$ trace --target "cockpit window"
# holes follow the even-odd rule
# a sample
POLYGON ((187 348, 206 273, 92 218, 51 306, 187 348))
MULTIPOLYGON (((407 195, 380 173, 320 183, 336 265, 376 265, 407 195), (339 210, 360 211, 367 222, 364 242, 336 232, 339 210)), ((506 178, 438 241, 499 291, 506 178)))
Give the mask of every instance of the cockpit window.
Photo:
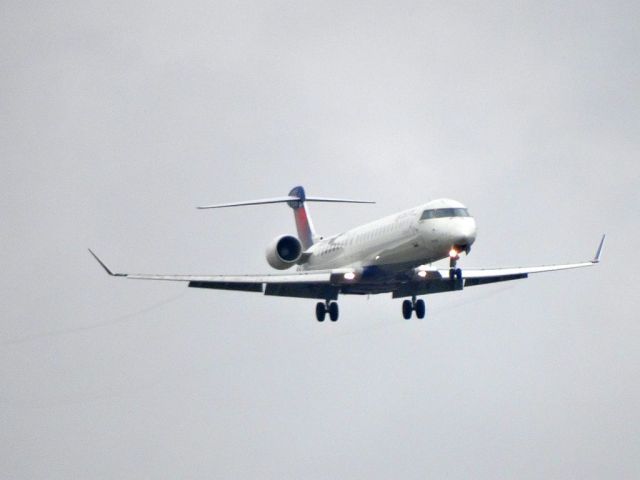
POLYGON ((466 208, 442 208, 438 209, 433 209, 425 210, 421 216, 421 220, 437 218, 452 217, 468 217, 470 216, 466 208))

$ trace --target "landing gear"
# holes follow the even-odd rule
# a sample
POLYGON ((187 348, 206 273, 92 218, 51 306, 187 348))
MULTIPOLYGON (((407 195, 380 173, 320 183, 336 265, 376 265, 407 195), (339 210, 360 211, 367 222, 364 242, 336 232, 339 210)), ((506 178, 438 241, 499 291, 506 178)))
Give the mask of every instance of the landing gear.
POLYGON ((405 320, 409 320, 411 318, 413 309, 413 305, 411 301, 409 300, 404 300, 402 304, 402 313, 405 320))
POLYGON ((329 305, 328 311, 329 311, 330 320, 334 322, 338 320, 339 315, 339 311, 338 304, 335 302, 330 302, 329 305))
POLYGON ((315 312, 317 321, 323 322, 327 313, 329 314, 329 319, 333 322, 337 321, 339 317, 339 308, 336 302, 325 301, 327 302, 319 302, 316 304, 316 308, 315 312))
POLYGON ((455 278, 457 268, 456 269, 457 262, 460 258, 459 253, 455 248, 452 248, 449 253, 450 262, 449 269, 449 276, 451 280, 454 280, 455 278))
POLYGON ((449 277, 453 290, 462 290, 463 286, 462 273, 461 269, 456 267, 457 263, 459 259, 459 252, 453 247, 449 253, 450 261, 449 273, 449 277))
POLYGON ((418 319, 424 319, 426 312, 426 306, 424 300, 420 299, 416 300, 415 296, 410 300, 404 300, 402 304, 402 314, 404 319, 408 321, 411 317, 414 310, 418 319))
POLYGON ((460 268, 449 268, 449 277, 452 290, 462 290, 464 287, 462 272, 460 268))

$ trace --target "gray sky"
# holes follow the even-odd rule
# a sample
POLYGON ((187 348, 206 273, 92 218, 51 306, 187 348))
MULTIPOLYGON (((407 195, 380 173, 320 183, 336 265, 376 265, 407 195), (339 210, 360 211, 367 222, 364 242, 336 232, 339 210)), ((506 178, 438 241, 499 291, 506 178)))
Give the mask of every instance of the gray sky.
POLYGON ((0 477, 17 479, 120 478, 638 478, 640 474, 640 336, 637 256, 640 116, 639 2, 220 2, 8 1, 0 14, 0 104, 2 320, 0 339, 0 477), (602 231, 610 234, 602 265, 596 269, 548 274, 520 282, 428 297, 427 321, 402 321, 399 302, 386 296, 341 299, 341 321, 319 325, 313 318, 314 302, 238 293, 190 290, 181 285, 111 279, 104 275, 84 249, 94 247, 115 269, 159 273, 256 273, 269 271, 262 252, 273 236, 295 231, 289 210, 281 206, 201 212, 194 205, 284 194, 299 183, 316 195, 368 197, 379 201, 375 206, 312 206, 317 229, 328 234, 444 195, 465 202, 479 223, 478 241, 463 266, 518 265, 590 259, 602 231))

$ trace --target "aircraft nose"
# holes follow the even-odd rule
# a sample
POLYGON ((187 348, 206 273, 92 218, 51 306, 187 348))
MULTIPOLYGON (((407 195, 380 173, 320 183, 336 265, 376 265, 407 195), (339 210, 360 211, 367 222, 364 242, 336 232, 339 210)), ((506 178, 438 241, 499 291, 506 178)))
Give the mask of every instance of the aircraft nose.
POLYGON ((454 245, 462 247, 465 249, 469 249, 474 242, 476 238, 476 226, 474 218, 466 218, 459 226, 457 229, 454 241, 454 245))

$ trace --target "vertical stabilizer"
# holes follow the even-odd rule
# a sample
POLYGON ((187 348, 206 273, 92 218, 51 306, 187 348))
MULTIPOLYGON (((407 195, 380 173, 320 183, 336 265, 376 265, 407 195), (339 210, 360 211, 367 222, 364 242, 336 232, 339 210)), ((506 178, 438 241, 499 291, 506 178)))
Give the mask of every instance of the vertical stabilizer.
POLYGON ((295 186, 289 193, 289 197, 296 197, 299 199, 286 202, 293 210, 298 236, 304 250, 308 249, 314 243, 316 236, 315 230, 309 213, 308 208, 305 202, 306 198, 305 189, 301 186, 295 186))

